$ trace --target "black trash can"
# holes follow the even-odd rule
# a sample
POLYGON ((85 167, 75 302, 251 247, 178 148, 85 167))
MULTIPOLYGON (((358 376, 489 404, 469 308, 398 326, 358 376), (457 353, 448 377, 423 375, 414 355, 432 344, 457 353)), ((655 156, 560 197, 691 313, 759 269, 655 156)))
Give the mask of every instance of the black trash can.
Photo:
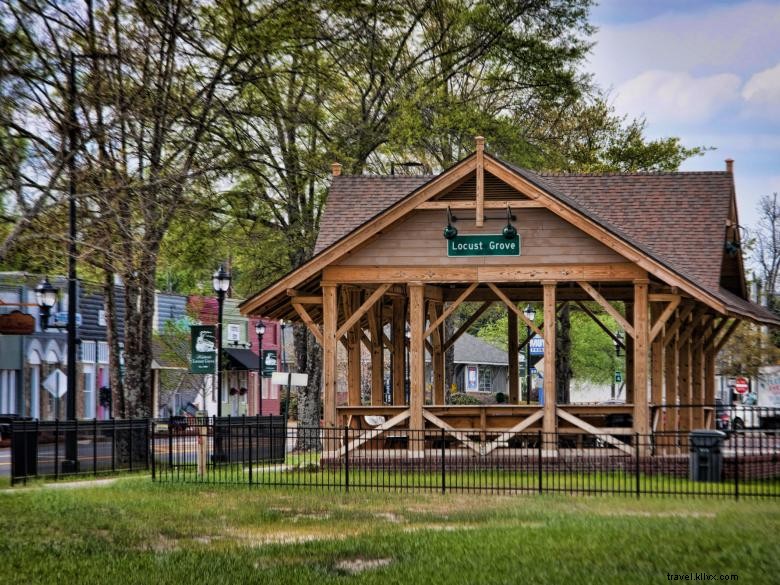
POLYGON ((37 426, 35 422, 29 422, 24 420, 15 420, 11 422, 11 475, 12 483, 19 480, 35 477, 38 472, 37 466, 38 460, 38 437, 37 426))
POLYGON ((690 448, 689 467, 689 477, 692 481, 707 482, 720 482, 722 478, 723 456, 721 446, 727 435, 723 431, 703 429, 691 431, 689 435, 690 448))

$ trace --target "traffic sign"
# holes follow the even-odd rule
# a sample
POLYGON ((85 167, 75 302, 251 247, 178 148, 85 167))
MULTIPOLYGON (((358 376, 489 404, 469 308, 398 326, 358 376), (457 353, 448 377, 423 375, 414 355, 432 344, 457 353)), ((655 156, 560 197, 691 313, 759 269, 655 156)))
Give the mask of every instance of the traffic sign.
POLYGON ((743 377, 738 377, 735 381, 735 391, 739 394, 746 394, 749 389, 749 384, 747 379, 743 377))

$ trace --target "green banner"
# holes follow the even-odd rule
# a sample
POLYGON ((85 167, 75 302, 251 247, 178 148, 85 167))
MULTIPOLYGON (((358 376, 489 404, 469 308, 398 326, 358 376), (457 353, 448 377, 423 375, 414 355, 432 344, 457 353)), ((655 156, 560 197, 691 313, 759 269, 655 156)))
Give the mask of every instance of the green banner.
POLYGON ((278 354, 277 350, 263 350, 262 369, 262 373, 263 377, 271 377, 274 372, 278 371, 278 354))
POLYGON ((191 351, 190 370, 192 373, 207 374, 211 374, 215 372, 216 366, 216 338, 215 334, 216 328, 212 325, 193 325, 191 328, 191 351))
POLYGON ((511 239, 507 239, 501 234, 495 235, 459 235, 452 239, 447 241, 448 250, 447 251, 448 257, 483 256, 520 256, 520 239, 518 235, 511 239))

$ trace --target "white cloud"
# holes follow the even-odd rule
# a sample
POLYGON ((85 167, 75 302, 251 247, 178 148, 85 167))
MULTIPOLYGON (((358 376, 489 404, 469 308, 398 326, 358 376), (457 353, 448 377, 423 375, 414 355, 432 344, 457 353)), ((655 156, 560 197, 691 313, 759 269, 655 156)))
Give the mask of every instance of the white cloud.
POLYGON ((688 73, 668 71, 652 70, 640 74, 616 88, 615 106, 619 112, 628 114, 633 117, 644 115, 654 123, 672 122, 677 123, 695 123, 708 120, 723 108, 739 99, 740 78, 732 74, 723 74, 701 77, 694 77, 688 73))
POLYGON ((769 114, 775 116, 780 116, 780 63, 772 68, 764 70, 752 76, 745 85, 742 90, 742 96, 746 103, 748 113, 757 114, 769 114))
POLYGON ((596 79, 606 86, 617 86, 645 71, 656 69, 694 72, 697 76, 725 72, 734 72, 746 78, 755 71, 775 65, 780 51, 780 3, 745 2, 726 6, 715 6, 707 10, 684 13, 670 12, 648 20, 626 24, 602 26, 596 36, 597 43, 590 59, 591 69, 596 75, 596 79))

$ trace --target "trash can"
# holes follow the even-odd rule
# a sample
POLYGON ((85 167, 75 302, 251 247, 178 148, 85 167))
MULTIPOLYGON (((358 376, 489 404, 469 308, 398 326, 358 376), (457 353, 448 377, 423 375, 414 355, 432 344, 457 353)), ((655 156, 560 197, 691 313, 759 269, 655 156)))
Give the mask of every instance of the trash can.
POLYGON ((11 477, 12 483, 18 480, 35 477, 38 472, 37 466, 38 460, 38 435, 36 423, 28 423, 27 420, 14 420, 11 424, 11 477))
POLYGON ((689 435, 690 448, 689 467, 689 476, 692 481, 709 482, 721 482, 723 464, 722 443, 727 437, 726 433, 716 430, 703 429, 691 431, 689 435))

